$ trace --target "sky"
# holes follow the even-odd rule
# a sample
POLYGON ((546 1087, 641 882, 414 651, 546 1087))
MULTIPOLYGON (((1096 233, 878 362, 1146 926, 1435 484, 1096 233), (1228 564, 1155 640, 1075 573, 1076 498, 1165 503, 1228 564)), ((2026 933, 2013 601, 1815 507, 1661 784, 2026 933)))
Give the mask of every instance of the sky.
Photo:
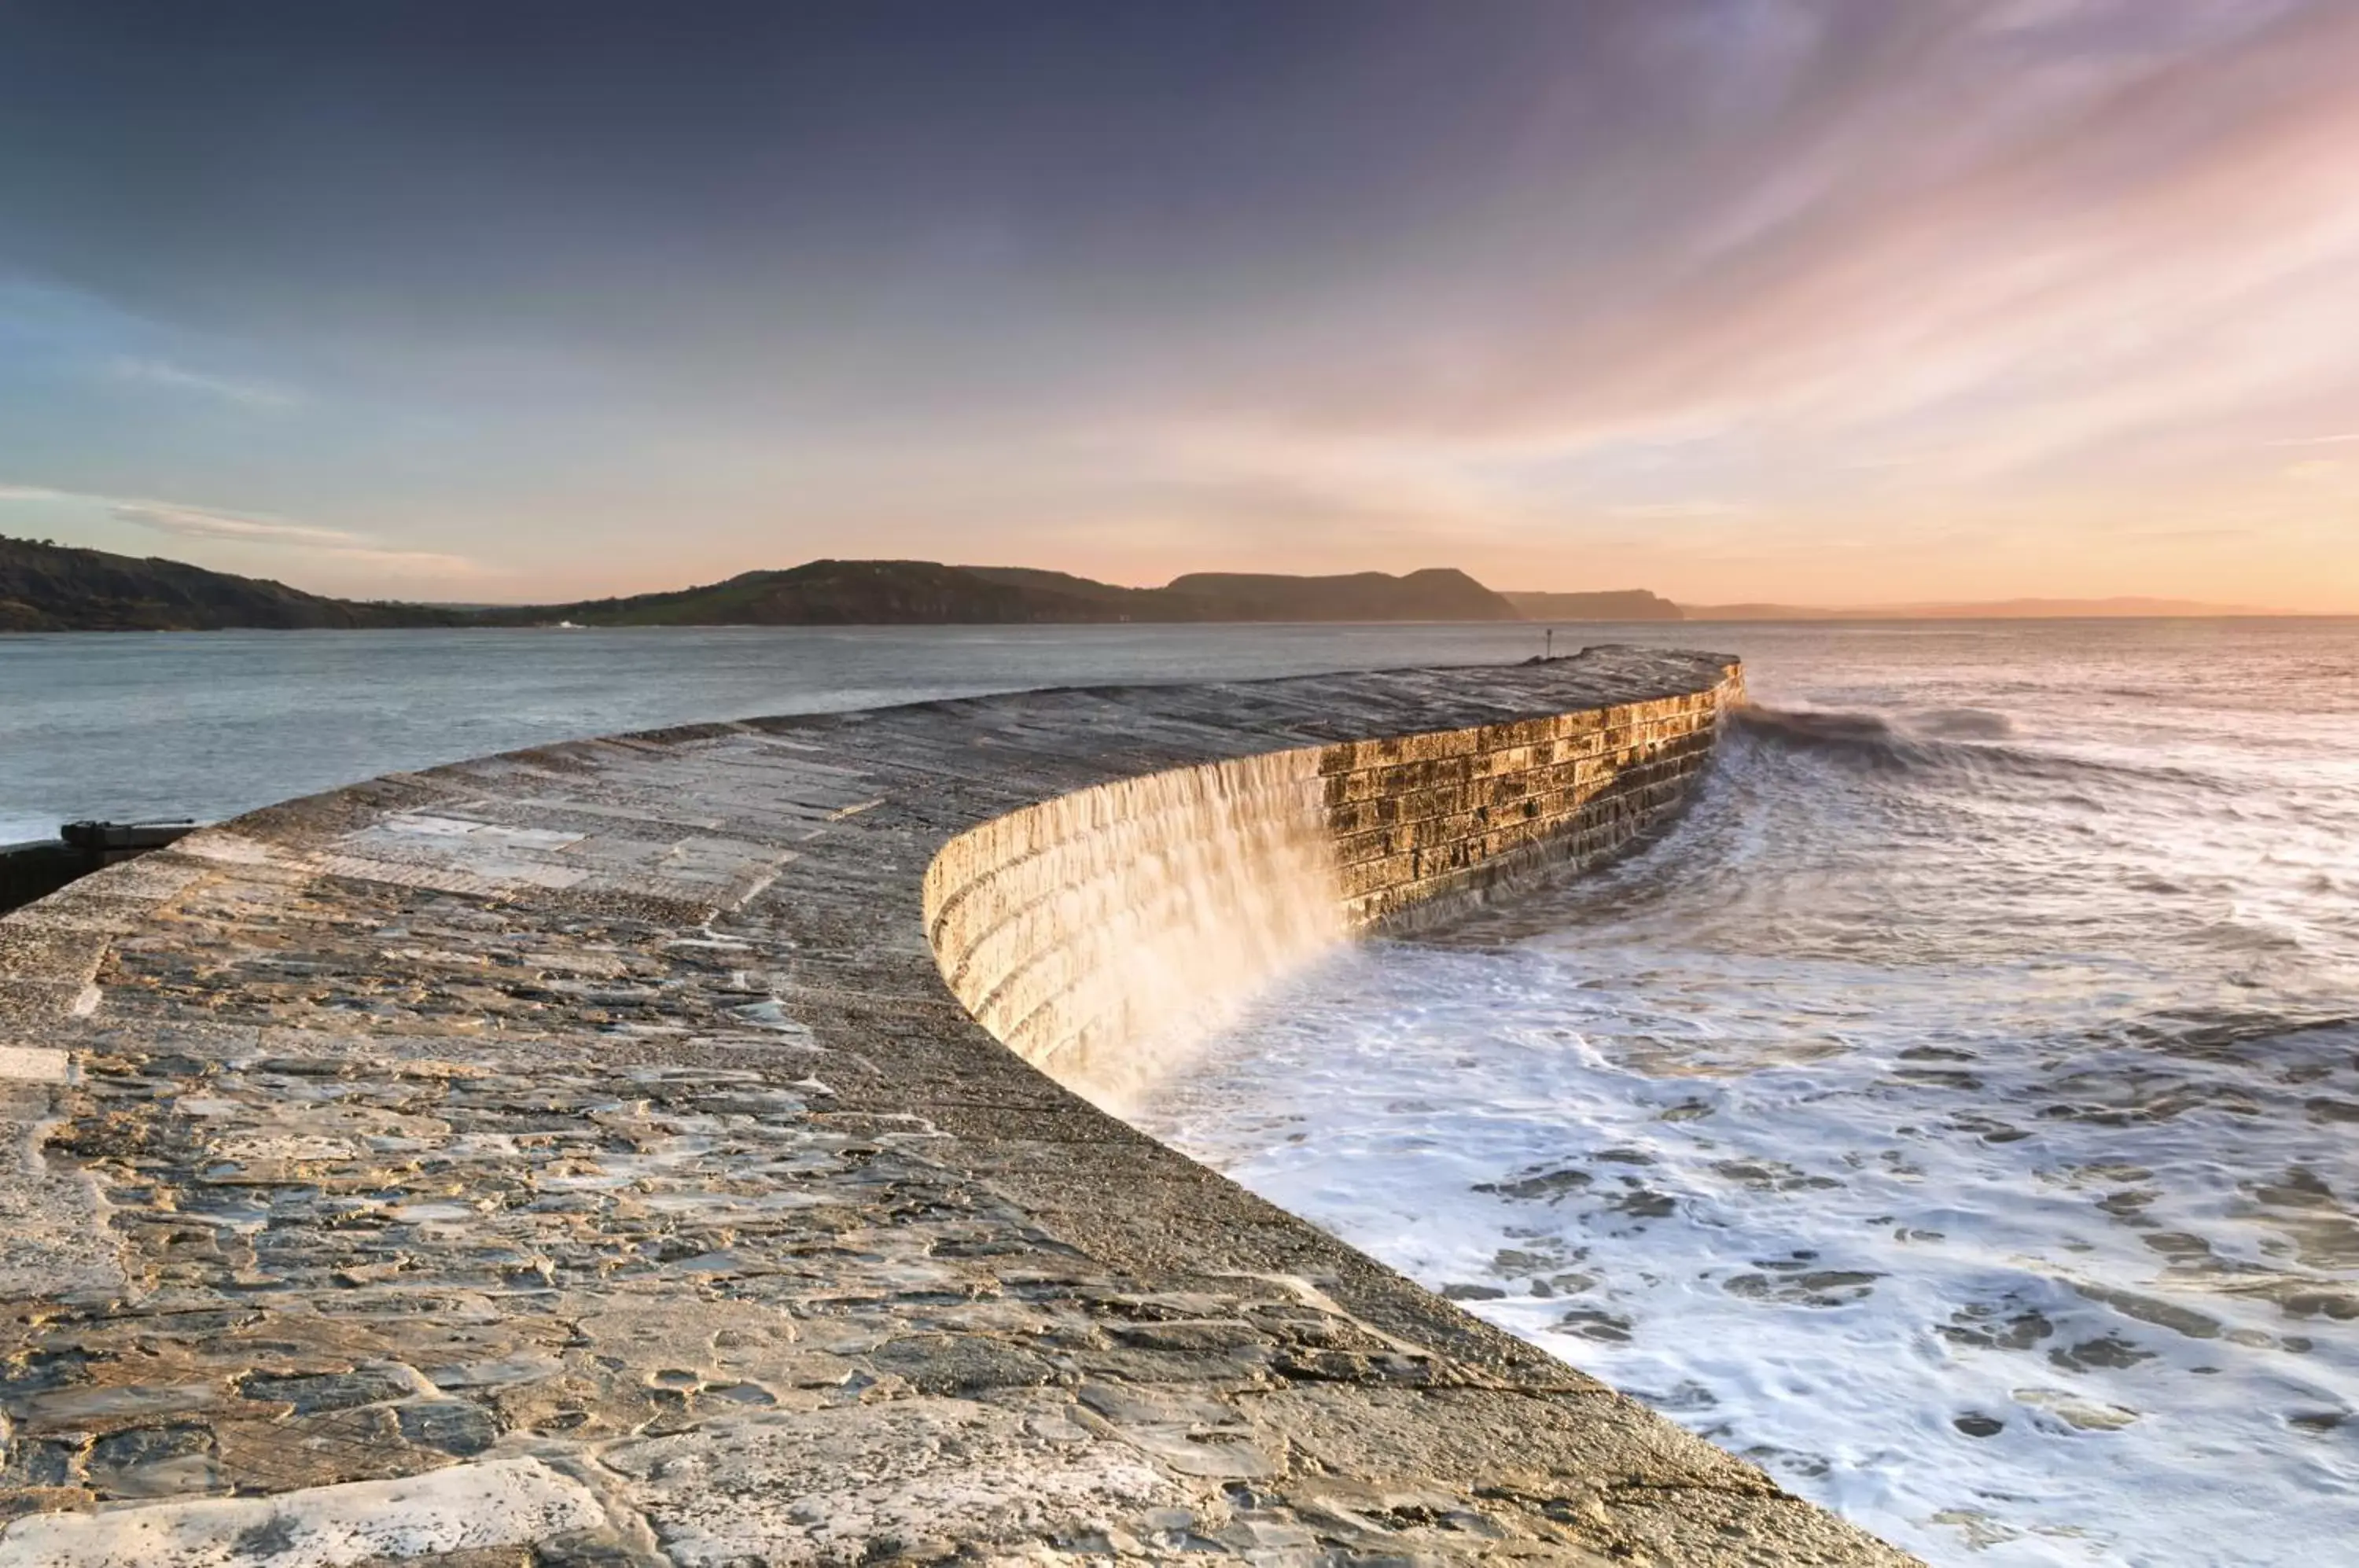
POLYGON ((1191 570, 1337 572, 1455 565, 1502 589, 1648 588, 1685 602, 1880 603, 2125 593, 2359 613, 2359 5, 2350 0, 965 0, 732 4, 0 1, 0 533, 180 559, 340 594, 479 603, 645 592, 831 555, 1035 565, 1144 583, 1191 570))

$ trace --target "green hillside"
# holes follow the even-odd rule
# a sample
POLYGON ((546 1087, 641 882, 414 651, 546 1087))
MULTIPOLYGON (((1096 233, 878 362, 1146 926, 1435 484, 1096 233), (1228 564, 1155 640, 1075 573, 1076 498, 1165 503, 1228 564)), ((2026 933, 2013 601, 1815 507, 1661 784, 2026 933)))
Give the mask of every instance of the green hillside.
POLYGON ((310 594, 273 581, 222 573, 160 558, 137 558, 42 542, 0 538, 0 632, 91 630, 159 630, 352 628, 459 625, 473 620, 465 612, 415 605, 362 603, 310 594))

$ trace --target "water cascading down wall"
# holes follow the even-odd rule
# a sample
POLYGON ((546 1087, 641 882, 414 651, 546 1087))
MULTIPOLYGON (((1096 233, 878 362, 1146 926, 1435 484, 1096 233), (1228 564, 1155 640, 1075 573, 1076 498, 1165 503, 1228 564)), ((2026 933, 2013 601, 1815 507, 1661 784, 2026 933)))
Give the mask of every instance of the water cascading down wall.
POLYGON ((1097 1102, 1117 1109, 1157 1077, 1169 1058, 1285 973, 1358 932, 1440 917, 1521 872, 1542 866, 1589 867, 1617 855, 1664 825, 1684 804, 1694 775, 1708 762, 1720 716, 1743 696, 1741 668, 1731 664, 1712 689, 1506 723, 1278 751, 1099 784, 993 820, 951 841, 929 866, 923 890, 927 931, 950 988, 986 1029, 1027 1061, 1097 1102))

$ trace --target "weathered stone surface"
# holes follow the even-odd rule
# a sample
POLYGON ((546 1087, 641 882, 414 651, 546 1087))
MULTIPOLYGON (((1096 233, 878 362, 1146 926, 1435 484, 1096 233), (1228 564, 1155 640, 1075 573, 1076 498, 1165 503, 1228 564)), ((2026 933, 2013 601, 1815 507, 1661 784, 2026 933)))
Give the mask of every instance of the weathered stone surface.
MULTIPOLYGON (((0 1079, 8 1159, 0 1287, 0 1564, 726 1563, 1237 1556, 1258 1562, 1887 1563, 1902 1559, 1725 1456, 1100 1113, 991 1038, 946 984, 921 906, 946 844, 1050 799, 1175 768, 1245 769, 1097 800, 1109 838, 1031 841, 1063 869, 963 930, 979 941, 1077 866, 1144 887, 1112 844, 1187 848, 1108 804, 1216 797, 1245 774, 1276 779, 1332 839, 1343 924, 1392 919, 1535 861, 1603 857, 1661 822, 1703 755, 1730 671, 1715 659, 1614 649, 1547 666, 1020 695, 593 740, 391 778, 253 814, 72 887, 0 923, 0 1044, 41 1070, 0 1079), (1300 753, 1309 768, 1247 767, 1266 753, 1300 753)), ((1047 815, 941 858, 934 888, 1029 875, 1006 850, 1047 815)), ((1038 965, 1038 921, 999 938, 991 964, 1038 965)))

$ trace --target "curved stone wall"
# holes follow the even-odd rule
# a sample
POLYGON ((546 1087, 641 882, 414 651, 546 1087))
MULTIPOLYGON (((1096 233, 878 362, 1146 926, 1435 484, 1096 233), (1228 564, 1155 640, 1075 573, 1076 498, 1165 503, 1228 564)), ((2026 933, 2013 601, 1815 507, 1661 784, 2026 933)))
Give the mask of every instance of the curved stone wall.
POLYGON ((0 920, 0 1568, 741 1568, 749 1564, 1168 1560, 1886 1564, 1905 1560, 1740 1463, 1091 1107, 978 1025, 961 996, 1059 1071, 1089 1030, 1120 1043, 1164 980, 1091 979, 1109 958, 1146 952, 1184 979, 1418 909, 1535 857, 1605 854, 1667 806, 1734 671, 1715 657, 1603 648, 1546 666, 1382 672, 1206 686, 1064 691, 675 729, 541 748, 375 780, 212 827, 0 920), (1324 896, 1252 912, 1265 880, 1324 896), (1198 898, 1237 918, 1201 930, 1198 898))
POLYGON ((1118 1104, 1152 1078, 1156 1048, 1219 1023, 1230 1009, 1286 970, 1342 939, 1346 930, 1317 748, 1298 748, 1103 784, 999 817, 951 841, 930 864, 924 881, 923 919, 949 987, 989 1031, 1029 1062, 1103 1104, 1118 1104))
POLYGON ((1488 724, 1285 750, 1103 783, 998 817, 952 839, 929 865, 923 885, 925 925, 950 989, 992 1033, 1027 1061, 1101 1104, 1118 1106, 1153 1078, 1164 1054, 1220 1022, 1276 977, 1358 930, 1431 916, 1517 872, 1555 862, 1586 867, 1625 851, 1679 811, 1693 775, 1708 760, 1721 714, 1742 697, 1742 670, 1730 664, 1710 686, 1683 693, 1488 724))

